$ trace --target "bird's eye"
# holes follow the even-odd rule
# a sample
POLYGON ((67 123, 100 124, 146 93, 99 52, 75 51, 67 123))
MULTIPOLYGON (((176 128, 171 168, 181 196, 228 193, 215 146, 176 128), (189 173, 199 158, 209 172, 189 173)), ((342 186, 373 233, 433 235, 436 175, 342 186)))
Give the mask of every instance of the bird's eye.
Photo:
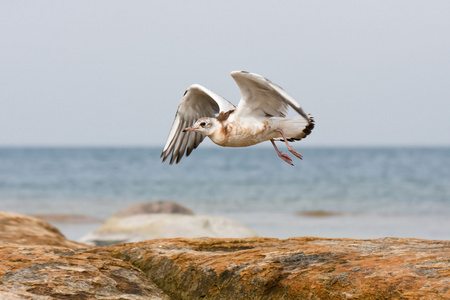
POLYGON ((202 122, 201 121, 200 126, 205 127, 206 126, 206 122, 202 122))

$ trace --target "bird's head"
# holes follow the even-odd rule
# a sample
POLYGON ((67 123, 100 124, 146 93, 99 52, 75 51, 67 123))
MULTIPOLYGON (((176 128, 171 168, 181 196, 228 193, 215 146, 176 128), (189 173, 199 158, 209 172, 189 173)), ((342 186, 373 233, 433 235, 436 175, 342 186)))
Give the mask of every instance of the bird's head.
POLYGON ((215 131, 217 125, 217 121, 213 118, 204 117, 197 120, 193 126, 185 128, 183 132, 191 131, 198 132, 206 136, 210 135, 211 134, 215 131))

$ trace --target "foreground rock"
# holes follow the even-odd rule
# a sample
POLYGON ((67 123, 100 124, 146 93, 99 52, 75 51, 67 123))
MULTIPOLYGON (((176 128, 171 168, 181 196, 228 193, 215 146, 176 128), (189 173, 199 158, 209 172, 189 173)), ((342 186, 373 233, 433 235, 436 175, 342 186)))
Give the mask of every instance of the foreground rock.
POLYGON ((110 256, 86 252, 91 246, 67 240, 57 229, 41 219, 9 212, 0 212, 0 299, 169 299, 145 274, 128 263, 110 256))
POLYGON ((308 238, 295 238, 284 240, 264 238, 225 239, 210 238, 194 239, 163 239, 95 248, 65 240, 59 232, 41 220, 12 213, 0 213, 0 299, 231 299, 450 299, 450 242, 391 238, 372 240, 308 238))
POLYGON ((0 241, 23 245, 46 245, 68 247, 66 248, 77 249, 89 247, 85 244, 75 242, 66 239, 58 229, 40 218, 22 215, 16 213, 0 211, 0 241))
POLYGON ((142 270, 165 292, 176 299, 369 299, 450 299, 450 242, 391 238, 372 240, 301 238, 282 240, 263 238, 248 238, 244 239, 195 239, 157 240, 131 244, 124 244, 91 250, 95 252, 111 254, 115 257, 125 260, 142 270))
POLYGON ((103 255, 61 247, 47 246, 31 246, 8 245, 2 244, 0 248, 0 256, 2 263, 0 269, 0 299, 169 299, 151 280, 146 278, 145 274, 122 260, 103 255))
POLYGON ((182 237, 189 238, 206 237, 229 238, 237 238, 254 237, 258 235, 243 223, 234 220, 222 217, 202 215, 196 215, 189 209, 179 204, 168 201, 156 201, 151 202, 136 204, 118 211, 109 218, 97 229, 80 238, 81 242, 96 246, 112 245, 124 242, 135 242, 153 239, 164 238, 175 238, 182 237))

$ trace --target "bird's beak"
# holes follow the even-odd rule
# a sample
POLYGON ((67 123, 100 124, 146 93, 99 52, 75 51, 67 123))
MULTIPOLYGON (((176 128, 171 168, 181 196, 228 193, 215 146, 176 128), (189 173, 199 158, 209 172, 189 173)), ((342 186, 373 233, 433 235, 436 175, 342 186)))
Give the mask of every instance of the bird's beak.
POLYGON ((192 131, 194 131, 198 128, 196 127, 188 127, 184 129, 183 132, 192 131))

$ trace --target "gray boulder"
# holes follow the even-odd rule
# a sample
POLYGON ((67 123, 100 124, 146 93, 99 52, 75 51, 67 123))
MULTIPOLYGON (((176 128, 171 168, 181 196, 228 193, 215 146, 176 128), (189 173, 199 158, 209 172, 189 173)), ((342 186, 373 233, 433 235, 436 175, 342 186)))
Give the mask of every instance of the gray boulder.
POLYGON ((234 238, 257 237, 256 233, 241 222, 223 217, 204 215, 196 215, 191 211, 178 204, 171 202, 158 201, 154 202, 136 205, 123 209, 113 215, 104 222, 100 227, 81 238, 80 242, 95 246, 100 246, 111 245, 126 242, 135 242, 153 239, 164 238, 194 238, 203 237, 226 238, 234 238))

